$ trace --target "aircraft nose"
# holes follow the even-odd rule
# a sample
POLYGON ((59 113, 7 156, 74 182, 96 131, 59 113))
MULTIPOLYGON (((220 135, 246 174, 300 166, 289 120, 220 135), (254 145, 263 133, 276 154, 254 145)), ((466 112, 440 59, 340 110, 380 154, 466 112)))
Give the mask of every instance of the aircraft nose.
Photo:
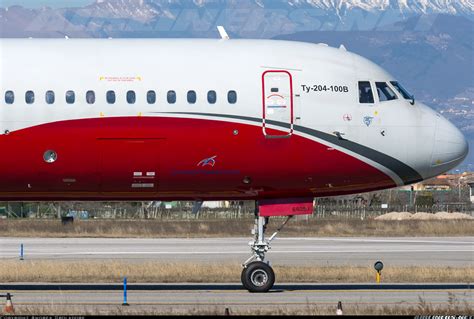
POLYGON ((446 172, 460 164, 467 156, 469 149, 467 141, 461 131, 449 121, 441 116, 438 115, 436 129, 433 154, 432 156, 431 165, 433 170, 436 175, 446 172))

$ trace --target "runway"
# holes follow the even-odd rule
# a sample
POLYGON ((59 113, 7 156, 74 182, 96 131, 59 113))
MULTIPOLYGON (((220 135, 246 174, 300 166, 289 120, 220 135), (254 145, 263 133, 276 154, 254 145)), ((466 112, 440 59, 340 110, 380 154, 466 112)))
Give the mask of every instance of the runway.
MULTIPOLYGON (((128 303, 133 306, 148 307, 168 307, 172 306, 189 307, 210 307, 214 306, 231 307, 266 307, 270 306, 299 307, 311 305, 336 305, 339 300, 346 305, 371 306, 378 305, 407 307, 419 305, 420 300, 438 305, 448 304, 454 297, 457 302, 474 305, 473 293, 469 286, 464 284, 392 284, 386 285, 364 284, 284 284, 277 285, 270 293, 262 294, 252 294, 245 291, 240 285, 228 284, 198 284, 194 285, 186 284, 142 284, 128 286, 128 303)), ((94 284, 9 284, 0 286, 0 290, 13 292, 15 305, 52 305, 83 306, 87 305, 106 306, 120 306, 123 301, 122 286, 118 285, 94 284)))
MULTIPOLYGON (((407 238, 277 238, 272 244, 272 249, 267 255, 274 265, 372 265, 377 260, 383 260, 386 264, 402 266, 416 265, 421 266, 442 266, 463 267, 474 264, 474 237, 424 238, 411 237, 407 238)), ((209 263, 223 262, 240 264, 250 255, 248 244, 250 238, 173 239, 136 239, 84 238, 0 238, 0 259, 17 259, 20 253, 20 244, 24 244, 24 255, 26 260, 82 260, 86 259, 139 261, 150 260, 165 262, 186 262, 209 263)))

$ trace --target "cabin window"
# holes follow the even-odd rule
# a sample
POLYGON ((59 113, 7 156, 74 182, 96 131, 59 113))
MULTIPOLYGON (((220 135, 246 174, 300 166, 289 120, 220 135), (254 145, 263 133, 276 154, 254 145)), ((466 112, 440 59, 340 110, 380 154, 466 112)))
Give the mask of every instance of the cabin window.
POLYGON ((136 95, 135 91, 128 91, 126 95, 127 102, 130 104, 134 104, 136 101, 136 95))
POLYGON ((6 91, 5 94, 5 103, 8 104, 13 104, 14 102, 14 92, 12 91, 6 91))
POLYGON ((217 101, 217 95, 216 91, 210 90, 212 91, 209 91, 207 96, 208 102, 208 103, 213 104, 215 104, 217 101))
POLYGON ((27 104, 33 104, 35 100, 35 95, 33 91, 27 91, 25 94, 25 100, 27 104))
POLYGON ((168 91, 167 96, 167 100, 169 104, 173 104, 176 103, 176 92, 171 90, 172 91, 168 91))
POLYGON ((395 100, 397 99, 397 97, 394 91, 390 88, 386 82, 376 82, 376 86, 379 99, 380 102, 395 100))
POLYGON ((55 96, 54 92, 50 90, 46 92, 45 99, 47 104, 53 104, 55 101, 55 96))
POLYGON ((114 104, 116 101, 116 96, 114 91, 107 91, 106 95, 106 99, 108 104, 114 104))
POLYGON ((359 84, 359 103, 366 104, 373 104, 374 102, 374 98, 373 93, 370 82, 368 81, 360 81, 359 84))
POLYGON ((230 104, 234 104, 237 103, 237 92, 232 90, 228 92, 228 101, 230 104))
POLYGON ((86 102, 89 104, 94 104, 95 102, 95 92, 91 90, 90 90, 86 92, 86 102))
POLYGON ((66 98, 66 103, 69 104, 74 104, 75 102, 75 92, 71 90, 67 91, 65 96, 66 98))
POLYGON ((195 91, 188 91, 187 95, 187 99, 188 103, 193 104, 195 104, 197 100, 197 96, 195 91))
POLYGON ((404 99, 411 100, 413 99, 413 95, 408 92, 399 82, 396 81, 392 81, 390 82, 397 91, 402 95, 404 99))
POLYGON ((147 92, 147 100, 148 104, 155 104, 156 102, 156 92, 152 90, 151 90, 147 92))

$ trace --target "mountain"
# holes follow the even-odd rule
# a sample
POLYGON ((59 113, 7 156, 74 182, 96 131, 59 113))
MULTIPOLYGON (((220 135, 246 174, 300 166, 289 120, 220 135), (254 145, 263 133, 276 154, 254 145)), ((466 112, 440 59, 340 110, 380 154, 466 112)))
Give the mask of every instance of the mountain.
POLYGON ((78 8, 53 9, 46 7, 34 10, 15 6, 0 9, 0 32, 3 37, 53 36, 60 37, 66 35, 77 37, 86 37, 131 36, 140 37, 171 36, 175 37, 204 36, 215 36, 215 24, 223 24, 236 37, 267 38, 290 33, 313 30, 327 31, 334 30, 380 30, 387 26, 414 16, 425 15, 446 14, 474 19, 474 2, 470 0, 295 0, 98 0, 90 5, 78 8))
POLYGON ((98 0, 88 6, 78 7, 29 9, 18 6, 0 8, 0 37, 7 37, 154 37, 219 37, 215 26, 224 25, 232 38, 270 38, 311 42, 323 42, 333 46, 345 45, 349 50, 373 60, 399 79, 422 101, 433 107, 455 122, 469 138, 472 151, 464 166, 474 171, 474 84, 474 0, 263 0, 98 0))

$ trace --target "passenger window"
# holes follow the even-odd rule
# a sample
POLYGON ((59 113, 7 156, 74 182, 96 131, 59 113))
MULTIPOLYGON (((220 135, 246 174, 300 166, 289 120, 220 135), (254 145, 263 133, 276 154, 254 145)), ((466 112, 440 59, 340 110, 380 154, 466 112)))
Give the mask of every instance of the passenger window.
POLYGON ((128 91, 126 96, 127 100, 128 103, 130 104, 134 104, 136 101, 136 93, 133 91, 128 91))
POLYGON ((71 104, 75 103, 75 92, 71 90, 67 91, 65 96, 66 98, 66 102, 67 104, 71 104))
POLYGON ((167 96, 167 100, 169 104, 173 104, 176 103, 176 92, 174 91, 168 91, 167 96))
POLYGON ((237 101, 237 95, 236 91, 232 91, 234 90, 228 92, 228 102, 231 104, 235 104, 237 101))
POLYGON ((215 104, 217 100, 217 96, 216 91, 211 90, 211 91, 208 92, 207 98, 209 103, 211 104, 215 104))
POLYGON ((156 102, 156 95, 155 91, 151 90, 147 92, 147 100, 148 104, 155 104, 156 102))
POLYGON ((53 91, 47 91, 46 94, 45 99, 47 104, 53 104, 55 101, 55 95, 53 91))
POLYGON ((387 83, 383 82, 376 82, 377 93, 378 93, 380 103, 381 102, 388 101, 397 99, 397 97, 394 91, 389 87, 387 83))
POLYGON ((8 104, 13 104, 14 102, 14 92, 12 91, 6 91, 5 94, 5 103, 8 104))
POLYGON ((402 95, 404 99, 411 100, 413 99, 413 95, 408 92, 401 84, 396 81, 391 81, 390 83, 394 86, 397 91, 402 95))
POLYGON ((193 104, 195 104, 197 100, 197 96, 195 91, 188 91, 187 95, 187 99, 188 103, 193 104))
POLYGON ((89 104, 94 104, 95 102, 95 92, 90 90, 86 92, 86 102, 89 104))
POLYGON ((106 99, 108 104, 114 104, 116 101, 116 96, 114 91, 107 91, 106 95, 106 99))
POLYGON ((368 81, 360 81, 359 84, 359 103, 366 104, 373 104, 374 102, 374 98, 370 82, 368 81))
POLYGON ((35 95, 33 91, 27 91, 25 94, 25 100, 27 104, 33 104, 35 100, 35 95))

